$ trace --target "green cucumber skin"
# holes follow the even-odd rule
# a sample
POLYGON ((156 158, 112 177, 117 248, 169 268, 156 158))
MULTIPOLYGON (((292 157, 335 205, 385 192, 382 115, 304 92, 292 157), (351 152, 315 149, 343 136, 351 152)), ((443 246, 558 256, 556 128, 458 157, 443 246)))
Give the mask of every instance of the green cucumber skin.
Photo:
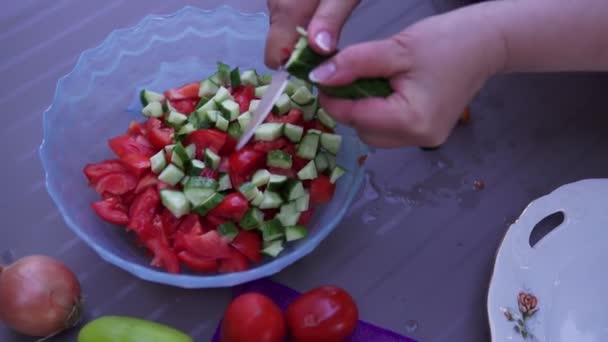
POLYGON ((105 316, 96 319, 86 324, 80 331, 77 338, 78 342, 157 342, 194 342, 193 338, 174 328, 153 321, 149 321, 136 318, 121 316, 105 316))
POLYGON ((392 94, 393 90, 388 80, 383 78, 377 78, 359 79, 348 85, 340 86, 326 86, 315 83, 310 80, 308 76, 311 71, 319 65, 334 56, 337 52, 333 54, 325 56, 320 55, 315 52, 308 46, 306 46, 298 59, 286 67, 286 71, 293 76, 312 83, 322 92, 333 97, 349 99, 360 99, 370 97, 386 97, 392 94))

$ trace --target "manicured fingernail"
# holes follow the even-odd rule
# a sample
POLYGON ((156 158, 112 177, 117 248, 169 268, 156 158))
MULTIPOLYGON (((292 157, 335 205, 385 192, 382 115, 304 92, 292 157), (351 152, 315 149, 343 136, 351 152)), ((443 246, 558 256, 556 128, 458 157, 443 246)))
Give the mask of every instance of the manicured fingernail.
POLYGON ((327 80, 334 74, 336 70, 336 65, 332 62, 328 62, 321 65, 312 71, 309 75, 310 80, 316 83, 318 82, 322 82, 327 80))
POLYGON ((322 31, 317 34, 315 38, 315 42, 318 46, 319 47, 326 52, 331 52, 332 44, 332 40, 330 34, 326 31, 322 31))

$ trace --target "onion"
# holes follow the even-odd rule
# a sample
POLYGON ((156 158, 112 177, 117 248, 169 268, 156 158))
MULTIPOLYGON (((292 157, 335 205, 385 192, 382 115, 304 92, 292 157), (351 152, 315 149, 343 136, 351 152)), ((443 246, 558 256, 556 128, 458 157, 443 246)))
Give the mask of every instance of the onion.
POLYGON ((80 320, 82 304, 80 284, 72 271, 61 262, 48 256, 32 255, 20 259, 5 268, 0 267, 0 320, 15 331, 27 335, 40 337, 54 335, 77 324, 80 320))

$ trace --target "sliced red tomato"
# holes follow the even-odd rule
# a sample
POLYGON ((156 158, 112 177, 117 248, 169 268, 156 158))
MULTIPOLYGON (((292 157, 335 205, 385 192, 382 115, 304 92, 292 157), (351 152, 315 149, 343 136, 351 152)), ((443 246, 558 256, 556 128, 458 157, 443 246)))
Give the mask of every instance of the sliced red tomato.
POLYGON ((219 155, 222 156, 228 156, 234 152, 235 152, 236 146, 239 143, 236 139, 229 135, 226 136, 226 141, 224 145, 220 151, 219 150, 219 155))
POLYGON ((164 208, 161 213, 160 216, 162 223, 162 227, 166 236, 172 238, 183 220, 180 218, 176 218, 168 209, 164 208))
POLYGON ((268 170, 273 174, 282 175, 286 176, 290 178, 295 178, 296 176, 296 171, 295 173, 293 169, 287 169, 272 167, 268 167, 268 170))
POLYGON ((227 138, 227 134, 216 130, 210 129, 201 129, 193 132, 188 135, 185 140, 186 145, 192 144, 196 144, 196 150, 198 158, 202 158, 205 149, 208 148, 217 153, 220 151, 226 142, 227 138))
POLYGON ((123 164, 118 160, 105 160, 99 163, 89 164, 85 165, 83 171, 88 180, 90 184, 96 184, 99 180, 99 179, 108 174, 116 172, 127 172, 127 171, 123 164))
POLYGON ((200 221, 200 218, 198 214, 190 214, 185 216, 181 222, 178 228, 181 232, 192 234, 200 235, 207 231, 206 229, 204 230, 202 225, 200 221))
POLYGON ((97 202, 92 203, 91 206, 93 209, 100 217, 108 222, 119 225, 123 225, 128 223, 129 219, 127 213, 127 209, 120 199, 116 197, 109 197, 105 199, 97 202))
POLYGON ((293 143, 289 142, 287 142, 287 144, 283 147, 281 149, 282 151, 291 155, 294 157, 296 156, 296 147, 293 143))
POLYGON ((132 175, 128 173, 124 172, 115 172, 106 175, 101 178, 97 183, 95 187, 96 192, 101 193, 108 193, 112 195, 122 195, 134 190, 137 185, 137 179, 132 175))
POLYGON ((251 231, 241 230, 231 243, 231 245, 241 253, 246 256, 249 260, 255 263, 261 262, 262 258, 261 251, 263 246, 261 234, 251 231))
POLYGON ((293 157, 292 155, 292 170, 296 172, 296 173, 299 171, 310 162, 309 160, 302 158, 299 157, 294 155, 293 157))
POLYGON ((273 150, 280 150, 285 147, 289 144, 289 142, 286 138, 282 137, 281 137, 271 141, 257 141, 253 143, 253 148, 254 150, 262 152, 267 153, 273 150))
POLYGON ((335 191, 335 184, 330 183, 330 178, 326 175, 320 175, 311 181, 310 188, 310 197, 311 203, 316 204, 324 204, 330 201, 335 191))
POLYGON ((152 173, 148 173, 141 178, 140 179, 134 191, 136 195, 140 193, 149 187, 156 187, 160 181, 158 179, 156 175, 152 173))
POLYGON ((206 168, 202 170, 200 176, 202 177, 209 178, 217 180, 219 177, 219 172, 216 170, 210 168, 206 168))
POLYGON ((197 103, 199 102, 198 98, 194 99, 174 100, 171 101, 171 106, 177 111, 182 114, 189 115, 193 112, 195 111, 197 103))
POLYGON ((150 170, 151 163, 150 162, 150 158, 142 155, 136 154, 128 154, 120 158, 121 161, 129 171, 130 173, 139 178, 141 175, 150 170))
POLYGON ((265 122, 271 122, 288 123, 301 126, 304 125, 303 114, 301 110, 294 108, 285 115, 280 116, 272 113, 266 118, 265 122))
POLYGON ((128 192, 120 197, 123 203, 126 207, 128 209, 134 200, 136 195, 134 192, 128 192))
POLYGON ((315 211, 314 208, 309 208, 308 210, 301 213, 297 223, 300 225, 305 225, 309 224, 313 216, 315 211))
POLYGON ((169 127, 163 127, 162 121, 156 118, 150 118, 147 122, 147 137, 151 145, 158 149, 161 149, 173 142, 174 129, 169 127))
POLYGON ((187 251, 182 251, 177 254, 178 259, 189 269, 194 272, 199 273, 213 273, 217 271, 218 265, 217 260, 209 258, 203 258, 191 253, 187 251))
POLYGON ((219 264, 218 273, 227 273, 240 272, 249 269, 249 263, 247 258, 237 250, 235 248, 229 247, 229 256, 220 260, 219 264))
POLYGON ((150 224, 155 214, 161 203, 159 193, 154 187, 149 187, 137 196, 129 209, 129 214, 130 220, 127 228, 136 231, 136 232, 146 228, 146 225, 150 224))
POLYGON ((194 82, 181 86, 181 87, 168 90, 164 92, 165 98, 171 100, 178 100, 193 99, 197 99, 199 94, 200 84, 199 82, 194 82))
POLYGON ((220 164, 218 168, 218 171, 222 173, 228 173, 229 171, 229 158, 222 158, 220 162, 220 164))
POLYGON ((249 147, 245 147, 240 150, 233 153, 230 156, 229 164, 231 177, 233 175, 246 177, 250 176, 256 171, 264 167, 266 160, 266 154, 255 150, 249 147))
POLYGON ((156 267, 163 267, 167 272, 175 274, 179 273, 180 269, 179 262, 177 257, 167 244, 160 239, 149 239, 144 241, 144 245, 153 253, 154 257, 150 264, 156 267))
POLYGON ((134 121, 129 124, 129 127, 127 133, 128 134, 132 136, 145 135, 146 135, 146 129, 144 123, 134 121))
POLYGON ((255 94, 255 88, 252 86, 242 86, 235 89, 232 94, 234 101, 238 103, 240 108, 240 112, 243 113, 249 109, 250 103, 253 98, 254 98, 255 94))
POLYGON ((227 241, 215 230, 212 230, 200 235, 186 234, 184 243, 186 250, 200 257, 213 258, 217 259, 229 257, 230 255, 230 247, 227 241))
POLYGON ((204 219, 204 220, 210 228, 216 229, 217 227, 227 221, 229 221, 227 219, 222 217, 218 217, 211 215, 207 214, 204 219))
POLYGON ((151 145, 149 143, 145 137, 139 136, 134 137, 127 135, 122 135, 110 139, 108 143, 113 152, 119 157, 122 157, 128 154, 136 154, 143 155, 148 157, 152 156, 155 152, 151 145))
POLYGON ((221 203, 209 212, 208 215, 217 217, 221 217, 226 218, 233 221, 240 221, 245 214, 249 208, 249 204, 246 198, 239 192, 233 192, 228 195, 223 199, 221 203))
POLYGON ((264 220, 270 220, 274 218, 275 216, 279 211, 278 209, 264 209, 266 210, 262 210, 264 214, 264 220))

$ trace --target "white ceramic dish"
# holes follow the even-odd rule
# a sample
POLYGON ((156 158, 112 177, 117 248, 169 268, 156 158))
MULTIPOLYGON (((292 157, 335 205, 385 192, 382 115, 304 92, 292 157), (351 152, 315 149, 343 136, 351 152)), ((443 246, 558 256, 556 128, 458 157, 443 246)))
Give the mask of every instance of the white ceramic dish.
POLYGON ((510 227, 498 251, 489 290, 487 306, 492 338, 493 342, 510 341, 566 342, 608 342, 608 179, 588 179, 562 186, 551 193, 532 202, 517 221, 510 227), (537 223, 555 212, 562 212, 565 220, 532 247, 529 242, 530 235, 537 223))

